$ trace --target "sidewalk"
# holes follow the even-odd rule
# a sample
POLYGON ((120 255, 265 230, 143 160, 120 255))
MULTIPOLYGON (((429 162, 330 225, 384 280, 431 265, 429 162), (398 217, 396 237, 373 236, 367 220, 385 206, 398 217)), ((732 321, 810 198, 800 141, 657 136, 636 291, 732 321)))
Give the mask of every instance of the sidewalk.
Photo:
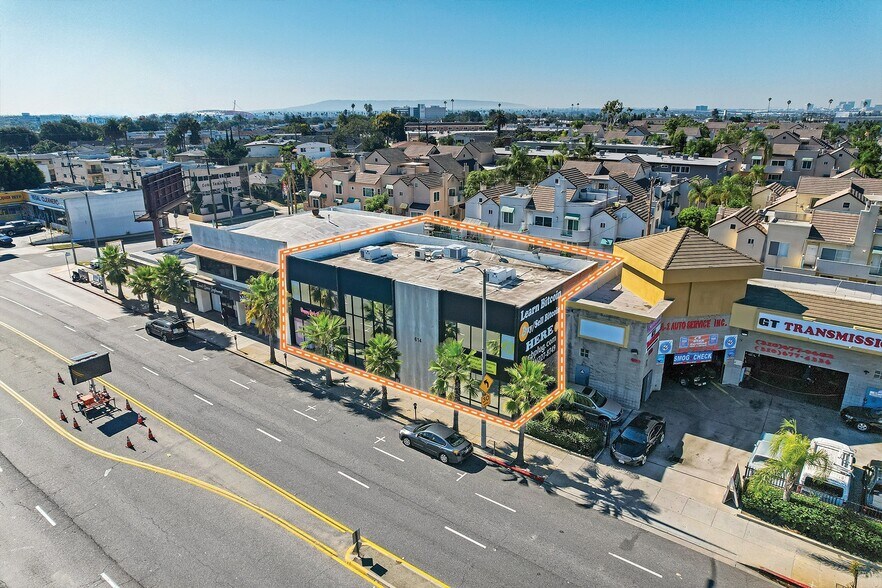
MULTIPOLYGON (((654 475, 660 482, 640 474, 640 470, 606 464, 602 453, 598 462, 527 436, 524 455, 530 472, 544 477, 547 491, 602 512, 691 545, 726 562, 767 569, 810 586, 837 588, 851 585, 847 567, 853 557, 805 538, 769 525, 722 503, 725 488, 677 469, 676 465, 665 467, 649 462, 643 468, 662 468, 654 475)), ((193 320, 193 335, 213 345, 287 375, 293 374, 317 383, 322 382, 323 368, 277 350, 277 365, 269 364, 269 348, 264 340, 229 328, 184 306, 193 320)), ((380 412, 381 392, 369 381, 351 376, 325 391, 345 403, 380 412)), ((487 454, 513 460, 517 447, 517 432, 487 422, 487 454)), ((414 420, 414 398, 390 388, 388 394, 391 407, 385 417, 404 423, 414 420)), ((416 418, 452 423, 452 410, 417 399, 416 418)), ((460 431, 476 443, 480 438, 480 420, 460 412, 460 431)), ((882 586, 879 576, 860 579, 860 587, 882 586)), ((82 287, 118 303, 116 297, 87 286, 82 287)), ((160 312, 174 312, 172 305, 159 303, 160 312)))

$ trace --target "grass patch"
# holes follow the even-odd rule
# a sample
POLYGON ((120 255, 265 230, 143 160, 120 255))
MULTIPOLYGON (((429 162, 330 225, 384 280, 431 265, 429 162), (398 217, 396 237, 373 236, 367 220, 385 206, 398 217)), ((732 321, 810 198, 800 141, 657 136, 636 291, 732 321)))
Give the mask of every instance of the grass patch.
POLYGON ((527 434, 552 444, 585 456, 593 458, 603 446, 603 436, 600 431, 583 425, 551 424, 541 420, 527 422, 526 430, 527 434))
POLYGON ((780 489, 752 480, 748 484, 743 496, 744 510, 764 520, 797 532, 817 541, 873 561, 882 561, 882 524, 857 514, 849 510, 822 502, 815 497, 794 493, 790 502, 783 501, 783 493, 780 489))
POLYGON ((69 243, 60 243, 56 244, 52 244, 46 247, 50 250, 64 250, 76 248, 81 248, 82 246, 78 244, 74 243, 73 244, 69 243))

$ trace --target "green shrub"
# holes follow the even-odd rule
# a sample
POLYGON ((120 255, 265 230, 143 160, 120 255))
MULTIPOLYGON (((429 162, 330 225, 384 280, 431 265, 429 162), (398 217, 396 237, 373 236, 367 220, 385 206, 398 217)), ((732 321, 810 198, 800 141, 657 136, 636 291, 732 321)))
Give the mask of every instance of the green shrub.
POLYGON ((781 490, 759 482, 755 481, 748 484, 743 496, 744 510, 769 522, 795 531, 815 540, 874 561, 882 561, 882 525, 846 509, 825 503, 814 497, 795 493, 791 496, 791 502, 784 502, 781 490))
POLYGON ((571 451, 587 456, 592 457, 603 447, 603 436, 600 431, 584 426, 554 425, 541 420, 527 422, 526 431, 529 435, 571 451))

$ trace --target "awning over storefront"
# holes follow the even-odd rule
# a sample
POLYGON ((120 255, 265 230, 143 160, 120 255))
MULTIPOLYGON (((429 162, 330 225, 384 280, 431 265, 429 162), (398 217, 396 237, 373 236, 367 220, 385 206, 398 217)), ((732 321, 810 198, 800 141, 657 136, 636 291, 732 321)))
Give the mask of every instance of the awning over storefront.
POLYGON ((234 301, 240 300, 241 295, 241 291, 230 288, 217 283, 213 280, 200 276, 191 276, 191 283, 194 288, 222 296, 223 296, 234 301))
POLYGON ((427 210, 429 207, 429 205, 425 203, 419 203, 413 202, 415 203, 411 203, 410 208, 416 210, 427 210))
POLYGON ((385 189, 390 191, 394 189, 394 185, 390 184, 388 184, 384 187, 387 188, 385 189))
POLYGON ((274 274, 278 271, 278 265, 276 264, 256 259, 241 255, 225 252, 209 248, 201 245, 193 244, 186 249, 187 252, 195 255, 208 258, 219 262, 226 263, 259 272, 274 274))

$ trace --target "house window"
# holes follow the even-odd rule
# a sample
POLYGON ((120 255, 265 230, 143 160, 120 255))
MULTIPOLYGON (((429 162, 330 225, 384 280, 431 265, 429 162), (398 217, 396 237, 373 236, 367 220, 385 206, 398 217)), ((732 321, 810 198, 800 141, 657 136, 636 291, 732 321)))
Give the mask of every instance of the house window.
POLYGON ((675 165, 671 165, 671 172, 674 173, 689 173, 690 171, 690 166, 675 165))
POLYGON ((456 195, 456 189, 454 188, 449 188, 448 191, 448 196, 451 197, 455 197, 456 195))
POLYGON ((302 147, 301 146, 300 151, 301 153, 305 153, 306 151, 306 149, 302 147))
POLYGON ((839 262, 848 262, 850 258, 850 251, 830 248, 821 248, 820 259, 825 260, 829 260, 839 262))
POLYGON ((569 232, 575 231, 579 231, 579 218, 567 216, 565 219, 565 230, 569 232))
POLYGON ((782 174, 769 174, 767 179, 771 182, 772 181, 780 181, 782 177, 782 174))
POLYGON ((502 222, 506 224, 511 224, 514 222, 513 217, 513 212, 502 211, 502 222))
POLYGON ((789 250, 789 243, 783 242, 771 241, 769 245, 769 255, 784 257, 788 256, 789 250))
POLYGON ((599 226, 602 229, 606 228, 606 223, 602 222, 601 222, 599 226))
POLYGON ((736 230, 736 224, 732 223, 731 225, 730 223, 730 229, 734 230, 735 228, 736 230))
POLYGON ((608 188, 608 183, 604 182, 600 182, 598 185, 598 189, 601 190, 607 190, 608 188))
POLYGON ((808 170, 812 168, 812 162, 813 160, 809 158, 804 158, 803 160, 802 158, 801 168, 805 170, 808 170))
POLYGON ((374 195, 374 189, 372 188, 363 188, 363 196, 367 198, 375 196, 374 195))
POLYGON ((440 211, 437 211, 437 210, 433 212, 433 215, 436 217, 440 217, 440 211))
POLYGON ((753 238, 749 238, 748 240, 747 238, 747 244, 750 245, 754 245, 754 240, 753 238))
POLYGON ((771 160, 770 165, 774 167, 784 167, 786 161, 782 160, 771 160))
POLYGON ((335 187, 335 194, 342 194, 342 185, 338 184, 336 184, 335 187))
POLYGON ((433 202, 437 202, 440 201, 440 191, 437 191, 433 192, 433 202))
POLYGON ((536 226, 548 227, 552 227, 552 217, 536 216, 533 223, 536 226))
POLYGON ((326 150, 325 147, 321 147, 320 146, 319 151, 323 153, 326 150))
POLYGON ((589 349, 584 348, 580 348, 580 357, 584 358, 588 358, 589 356, 589 349))
POLYGON ((762 156, 752 156, 752 165, 761 165, 762 160, 762 156))
POLYGON ((844 209, 849 209, 850 207, 850 202, 843 202, 842 207, 844 209))

